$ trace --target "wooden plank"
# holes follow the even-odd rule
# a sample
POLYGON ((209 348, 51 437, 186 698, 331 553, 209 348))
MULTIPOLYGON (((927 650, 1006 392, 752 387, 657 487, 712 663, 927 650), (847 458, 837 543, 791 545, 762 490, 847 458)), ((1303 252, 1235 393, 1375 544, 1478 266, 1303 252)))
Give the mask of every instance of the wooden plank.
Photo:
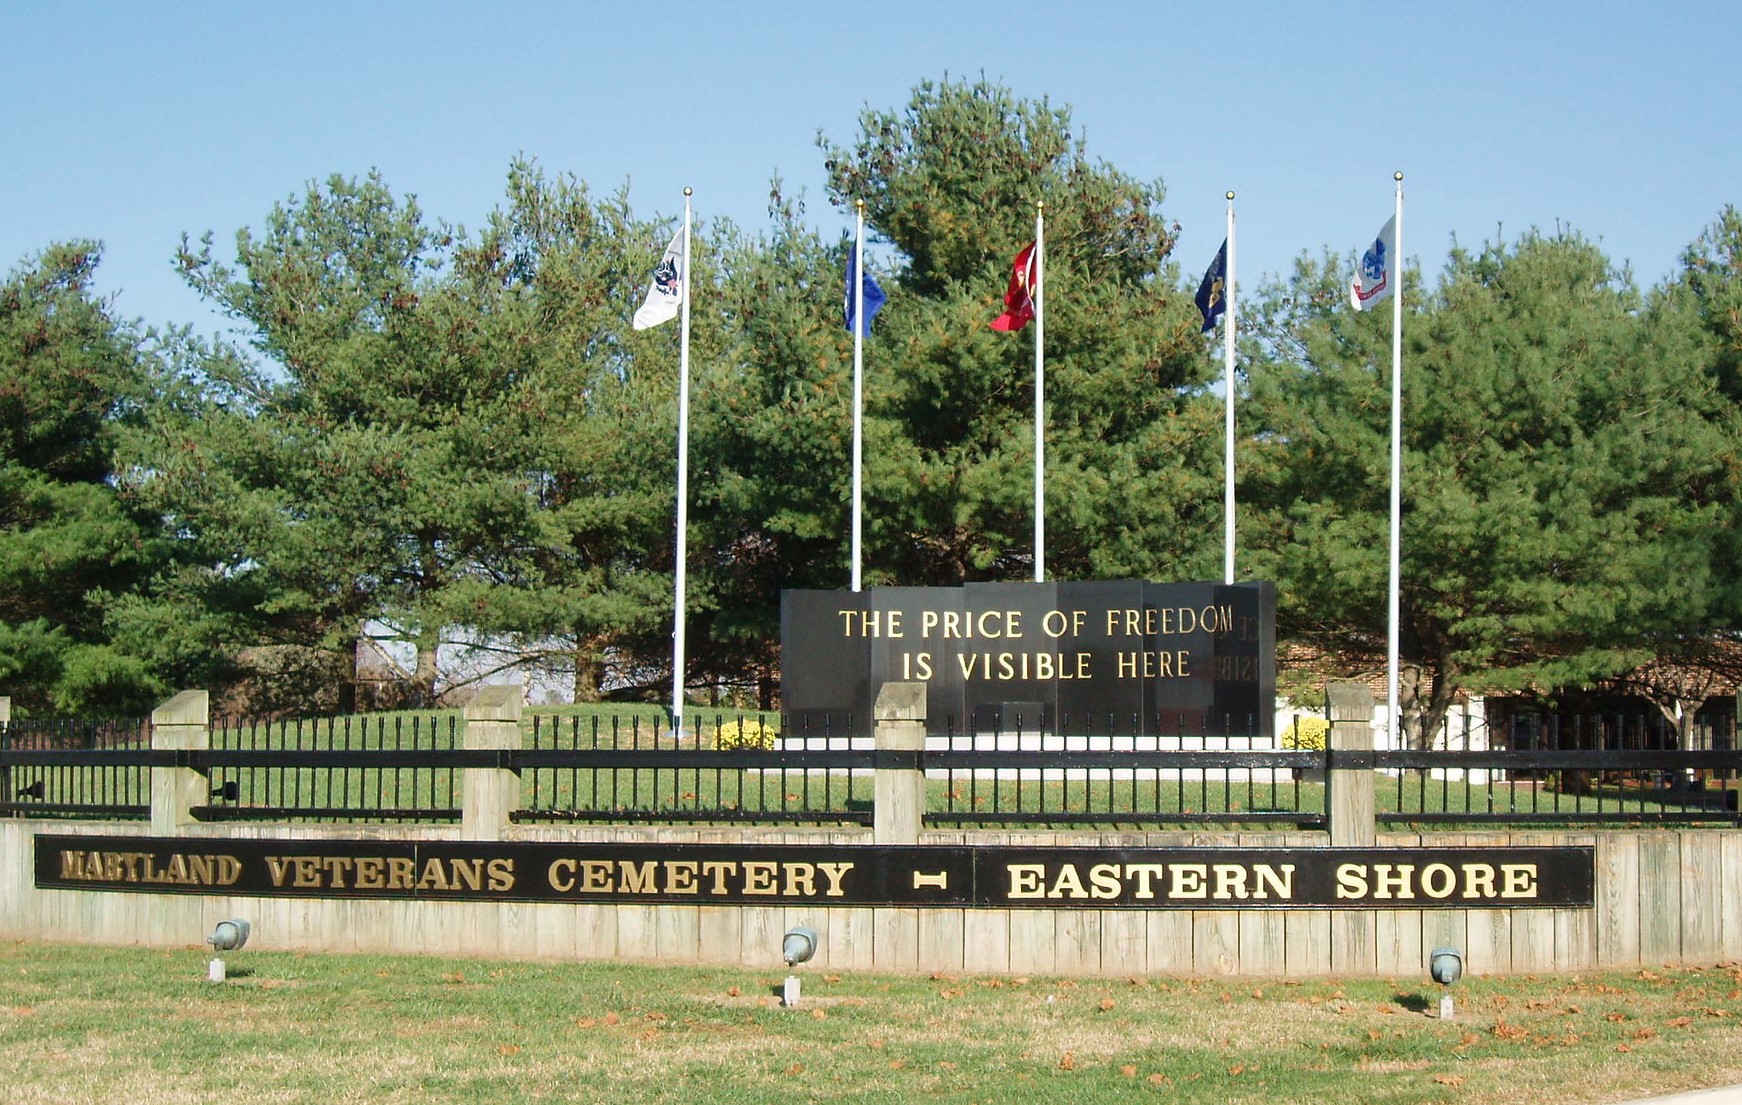
POLYGON ((1187 976, 1193 973, 1194 953, 1194 928, 1190 912, 1177 910, 1152 910, 1145 914, 1145 954, 1151 975, 1187 976))
POLYGON ((1241 973, 1239 937, 1239 912, 1227 910, 1204 910, 1192 912, 1193 934, 1193 949, 1192 972, 1198 975, 1232 976, 1241 973))
POLYGON ((1244 975, 1274 977, 1287 974, 1285 917, 1282 911, 1270 910, 1248 910, 1240 912, 1238 930, 1240 970, 1244 975))
POLYGON ((917 970, 919 965, 918 916, 919 910, 911 908, 895 908, 887 907, 874 909, 874 940, 876 969, 880 971, 910 972, 917 970))
POLYGON ((620 958, 642 961, 655 961, 658 957, 657 928, 657 907, 645 906, 612 906, 617 915, 617 954, 620 958))
POLYGON ((875 964, 875 940, 872 910, 863 908, 835 908, 827 911, 830 928, 828 955, 828 967, 833 970, 872 970, 875 964))
POLYGON ((1721 924, 1722 960, 1734 962, 1742 959, 1742 835, 1732 829, 1723 835, 1720 845, 1720 865, 1722 872, 1722 920, 1721 924))
POLYGON ((1640 950, 1640 848, 1641 834, 1615 832, 1598 834, 1595 853, 1597 954, 1599 967, 1608 968, 1635 966, 1642 962, 1640 950))
POLYGON ((783 910, 777 907, 737 907, 741 915, 741 934, 737 962, 741 965, 755 969, 784 970, 781 951, 785 930, 783 910))
POLYGON ((918 943, 917 957, 920 971, 958 973, 965 970, 964 928, 964 911, 960 909, 927 909, 918 911, 917 937, 918 943))
POLYGON ((1101 969, 1101 952, 1103 917, 1102 911, 1086 909, 1063 909, 1054 911, 1055 969, 1060 973, 1080 976, 1098 974, 1101 969))
POLYGON ((701 963, 712 965, 737 965, 742 961, 744 945, 743 910, 735 906, 696 906, 697 920, 697 955, 701 963))
POLYGON ((1420 910, 1385 910, 1377 913, 1375 919, 1375 969, 1380 975, 1413 978, 1418 976, 1426 962, 1426 951, 1423 947, 1424 912, 1420 910))
POLYGON ((1009 916, 1005 910, 965 910, 963 936, 963 967, 966 972, 1002 975, 1022 972, 1011 970, 1011 942, 1009 916))
POLYGON ((1709 830, 1695 830, 1680 833, 1680 961, 1696 964, 1712 964, 1722 958, 1722 912, 1724 896, 1720 833, 1709 830))
POLYGON ((1109 910, 1102 914, 1101 975, 1109 978, 1146 976, 1149 972, 1147 941, 1148 926, 1146 912, 1137 910, 1109 910))
POLYGON ((1376 923, 1375 910, 1336 911, 1331 914, 1330 939, 1331 968, 1336 974, 1362 976, 1371 976, 1378 972, 1376 923))
POLYGON ((1285 946, 1287 974, 1291 977, 1307 977, 1328 974, 1331 970, 1331 912, 1324 910, 1289 910, 1284 915, 1285 946))
POLYGON ((1468 910, 1465 915, 1466 935, 1464 951, 1465 973, 1471 975, 1495 975, 1509 973, 1512 969, 1512 950, 1510 910, 1468 910))
POLYGON ((1681 961, 1681 888, 1680 833, 1659 833, 1641 834, 1639 846, 1639 875, 1637 907, 1639 914, 1639 954, 1642 962, 1649 965, 1672 964, 1681 961))
POLYGON ((654 939, 658 958, 663 962, 689 963, 696 961, 700 946, 700 926, 699 907, 684 905, 678 906, 655 907, 654 939))
POLYGON ((1510 970, 1515 973, 1538 972, 1550 972, 1562 969, 1557 962, 1555 911, 1547 909, 1516 909, 1511 911, 1511 959, 1510 970))
POLYGON ((600 960, 612 960, 618 957, 618 928, 616 907, 602 904, 582 904, 573 907, 577 954, 581 959, 600 960))
POLYGON ((1554 909, 1554 939, 1556 954, 1554 970, 1558 972, 1574 972, 1592 969, 1597 965, 1597 946, 1595 914, 1592 909, 1554 909))
POLYGON ((1052 910, 1010 910, 1009 915, 1009 969, 1012 974, 1023 976, 1054 974, 1058 969, 1055 930, 1052 910))

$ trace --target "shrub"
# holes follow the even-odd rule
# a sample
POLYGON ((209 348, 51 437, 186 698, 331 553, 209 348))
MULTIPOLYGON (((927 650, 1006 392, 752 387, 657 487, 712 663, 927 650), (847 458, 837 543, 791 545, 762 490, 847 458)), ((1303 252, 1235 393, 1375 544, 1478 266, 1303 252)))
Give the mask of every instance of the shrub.
POLYGON ((1282 744, 1285 749, 1322 751, 1327 748, 1330 725, 1326 719, 1317 717, 1297 717, 1291 727, 1283 735, 1282 744))
POLYGON ((715 747, 720 750, 769 750, 775 747, 777 736, 776 729, 755 718, 739 718, 718 726, 715 735, 715 747))

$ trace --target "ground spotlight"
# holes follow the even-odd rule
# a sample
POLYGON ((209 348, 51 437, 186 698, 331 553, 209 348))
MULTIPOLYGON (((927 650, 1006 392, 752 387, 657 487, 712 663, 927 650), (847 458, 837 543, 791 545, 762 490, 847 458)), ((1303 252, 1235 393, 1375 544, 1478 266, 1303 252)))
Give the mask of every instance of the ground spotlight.
MULTIPOLYGON (((219 922, 205 941, 218 952, 234 951, 244 946, 250 933, 251 926, 247 920, 232 919, 219 922)), ((215 957, 208 963, 208 982, 225 982, 226 970, 222 957, 215 957)))
POLYGON ((1449 988, 1461 978, 1463 971, 1463 957, 1457 949, 1450 947, 1439 947, 1430 952, 1428 967, 1431 979, 1443 987, 1439 1010, 1440 1019, 1452 1019, 1454 1015, 1453 1002, 1449 988))
MULTIPOLYGON (((817 950, 819 939, 816 930, 807 926, 793 926, 783 935, 782 956, 789 968, 810 960, 817 950)), ((800 999, 800 982, 798 976, 789 974, 784 983, 782 1005, 796 1008, 800 999)))

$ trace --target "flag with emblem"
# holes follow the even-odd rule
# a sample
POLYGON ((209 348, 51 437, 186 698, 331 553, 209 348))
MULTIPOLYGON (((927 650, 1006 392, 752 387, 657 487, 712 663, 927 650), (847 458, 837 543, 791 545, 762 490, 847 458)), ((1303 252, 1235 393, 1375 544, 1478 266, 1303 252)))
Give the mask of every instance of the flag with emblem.
POLYGON ((1206 333, 1213 329, 1227 309, 1227 263, 1228 243, 1226 238, 1213 262, 1205 274, 1196 293, 1195 302, 1203 318, 1202 331, 1206 333))
POLYGON ((860 268, 858 243, 854 243, 850 250, 846 269, 844 299, 844 327, 850 332, 854 332, 864 337, 870 336, 872 323, 876 315, 886 300, 886 295, 875 280, 868 268, 860 268), (855 298, 853 281, 856 268, 861 273, 861 295, 855 298), (857 302, 861 298, 863 303, 863 328, 857 325, 857 302))
POLYGON ((646 298, 633 317, 632 324, 636 331, 659 325, 678 316, 683 300, 685 256, 683 231, 679 230, 672 238, 655 269, 646 298))
POLYGON ((993 330, 1012 332, 1021 330, 1036 317, 1035 296, 1037 280, 1036 261, 1036 243, 1031 243, 1016 255, 1010 280, 1004 301, 1006 310, 991 323, 993 330))
POLYGON ((1395 215, 1384 224, 1377 236, 1361 255, 1350 288, 1350 300, 1355 309, 1364 310, 1392 295, 1397 276, 1396 245, 1396 219, 1395 215))

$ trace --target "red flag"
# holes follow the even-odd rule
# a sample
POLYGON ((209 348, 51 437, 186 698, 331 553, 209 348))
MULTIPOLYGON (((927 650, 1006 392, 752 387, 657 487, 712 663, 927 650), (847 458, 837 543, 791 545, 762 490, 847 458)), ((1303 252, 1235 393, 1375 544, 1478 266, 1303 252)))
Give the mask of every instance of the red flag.
POLYGON ((1035 243, 1031 243, 1018 253, 1014 261, 1013 270, 1005 299, 1006 311, 991 323, 992 329, 1002 331, 1020 331, 1036 316, 1034 298, 1036 271, 1035 243))

